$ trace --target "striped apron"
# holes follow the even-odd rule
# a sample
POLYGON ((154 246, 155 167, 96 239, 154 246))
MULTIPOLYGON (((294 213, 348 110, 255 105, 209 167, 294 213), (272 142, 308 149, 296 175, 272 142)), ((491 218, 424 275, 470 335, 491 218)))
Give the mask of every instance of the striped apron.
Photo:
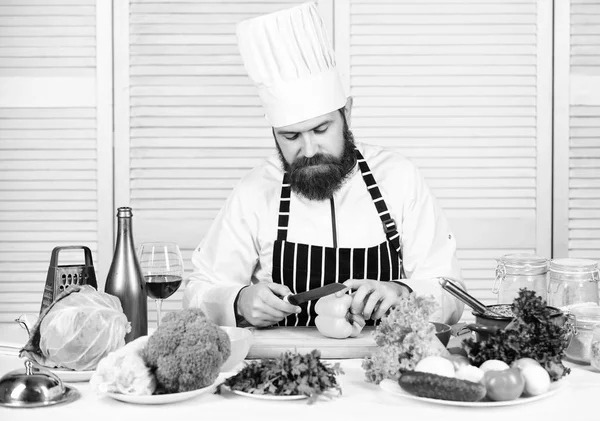
MULTIPOLYGON (((388 240, 370 248, 340 248, 288 242, 287 237, 290 209, 291 188, 288 173, 284 173, 280 201, 277 238, 274 244, 272 277, 274 282, 285 285, 294 293, 299 293, 331 283, 342 283, 349 279, 370 279, 382 281, 398 280, 404 277, 400 240, 396 225, 390 214, 380 191, 367 163, 361 153, 355 148, 356 158, 364 181, 382 222, 382 227, 388 240)), ((281 321, 278 325, 293 326, 313 326, 316 315, 313 301, 299 305, 303 311, 299 314, 292 314, 281 321)), ((373 324, 372 320, 367 324, 373 324)))

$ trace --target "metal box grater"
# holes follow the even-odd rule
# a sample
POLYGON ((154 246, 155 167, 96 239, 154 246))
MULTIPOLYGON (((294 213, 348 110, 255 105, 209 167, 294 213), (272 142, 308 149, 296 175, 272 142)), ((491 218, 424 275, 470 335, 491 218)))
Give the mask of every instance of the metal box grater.
POLYGON ((90 249, 85 246, 65 246, 63 247, 55 247, 52 252, 51 259, 47 275, 40 312, 40 314, 52 303, 57 296, 72 285, 90 285, 97 289, 97 283, 90 249), (62 266, 58 265, 58 261, 59 253, 64 250, 74 250, 81 249, 84 251, 85 261, 85 265, 66 265, 62 266))

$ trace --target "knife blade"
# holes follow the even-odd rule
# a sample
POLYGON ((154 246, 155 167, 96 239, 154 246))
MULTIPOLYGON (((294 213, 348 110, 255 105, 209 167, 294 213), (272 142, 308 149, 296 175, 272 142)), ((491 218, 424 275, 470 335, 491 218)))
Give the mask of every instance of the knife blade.
POLYGON ((333 294, 337 292, 348 288, 344 285, 339 283, 333 283, 301 293, 295 294, 288 294, 282 299, 293 305, 299 305, 305 302, 321 298, 328 295, 333 294))

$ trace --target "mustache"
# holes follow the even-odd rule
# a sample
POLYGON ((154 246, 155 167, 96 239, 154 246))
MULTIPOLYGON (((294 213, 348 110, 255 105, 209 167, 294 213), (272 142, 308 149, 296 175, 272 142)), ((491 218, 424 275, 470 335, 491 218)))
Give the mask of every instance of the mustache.
POLYGON ((336 159, 335 157, 329 155, 323 154, 316 154, 311 157, 300 157, 295 160, 290 166, 290 172, 298 171, 311 166, 322 165, 335 165, 340 163, 340 159, 336 159))

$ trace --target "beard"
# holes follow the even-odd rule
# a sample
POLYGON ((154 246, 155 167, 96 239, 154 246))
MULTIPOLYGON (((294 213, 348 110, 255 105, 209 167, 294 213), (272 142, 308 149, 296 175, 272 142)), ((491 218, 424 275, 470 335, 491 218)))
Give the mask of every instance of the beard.
POLYGON ((298 158, 291 165, 286 161, 277 142, 276 143, 279 156, 285 171, 289 174, 291 188, 293 192, 310 200, 316 200, 320 201, 332 198, 335 192, 339 190, 350 174, 356 163, 356 157, 354 149, 354 138, 344 118, 344 128, 343 132, 344 144, 342 155, 338 158, 328 154, 317 154, 309 158, 305 157, 298 158))

